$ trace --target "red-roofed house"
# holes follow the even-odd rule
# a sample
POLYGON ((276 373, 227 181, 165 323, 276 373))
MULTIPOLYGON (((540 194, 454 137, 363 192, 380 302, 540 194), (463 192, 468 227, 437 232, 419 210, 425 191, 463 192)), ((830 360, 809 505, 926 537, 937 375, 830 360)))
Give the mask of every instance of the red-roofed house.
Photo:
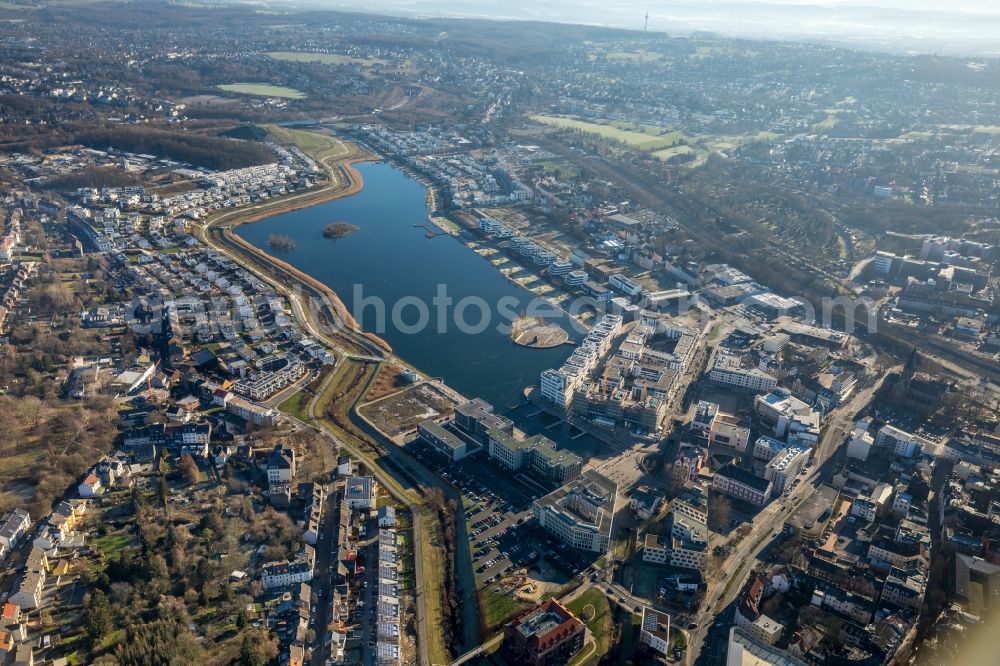
POLYGON ((86 498, 90 498, 98 496, 103 490, 103 485, 101 480, 95 473, 90 473, 82 483, 78 487, 79 496, 86 498))
POLYGON ((6 602, 3 607, 0 616, 5 626, 19 621, 20 617, 20 607, 14 603, 6 602))

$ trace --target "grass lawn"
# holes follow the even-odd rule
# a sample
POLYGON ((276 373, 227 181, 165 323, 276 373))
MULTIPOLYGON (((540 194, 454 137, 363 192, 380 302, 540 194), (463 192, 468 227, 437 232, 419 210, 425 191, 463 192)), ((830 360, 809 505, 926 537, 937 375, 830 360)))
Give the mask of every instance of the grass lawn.
POLYGON ((337 157, 346 155, 349 149, 334 137, 324 133, 295 129, 273 125, 263 125, 264 129, 280 143, 293 144, 313 157, 320 160, 330 157, 337 157))
POLYGON ((527 603, 522 602, 507 594, 502 594, 497 591, 497 586, 493 585, 479 592, 480 610, 480 620, 482 627, 482 636, 491 634, 513 616, 530 607, 527 603))
POLYGON ((716 48, 705 46, 700 46, 696 48, 695 52, 688 56, 689 58, 694 59, 701 60, 711 56, 716 52, 716 48))
POLYGON ((100 650, 108 650, 125 639, 125 629, 116 629, 105 636, 100 642, 100 650))
POLYGON ((308 394, 300 391, 295 393, 278 405, 278 410, 302 421, 308 421, 309 417, 308 412, 308 405, 311 398, 308 394))
POLYGON ((261 83, 252 83, 246 82, 244 83, 226 84, 215 86, 223 91, 246 95, 251 95, 269 97, 277 97, 291 99, 302 99, 306 97, 305 93, 291 88, 261 83))
POLYGON ((938 126, 942 129, 952 133, 959 133, 964 134, 968 132, 986 134, 1000 134, 1000 126, 996 125, 969 125, 947 124, 938 126))
POLYGON ((813 125, 812 128, 813 131, 819 131, 832 129, 838 125, 840 121, 836 115, 828 113, 826 118, 822 121, 813 125))
POLYGON ((590 666, 596 666, 603 655, 607 653, 610 646, 612 627, 612 619, 611 610, 606 597, 602 591, 596 588, 591 588, 569 603, 567 607, 587 625, 596 644, 596 648, 592 653, 585 648, 581 654, 588 655, 584 658, 578 658, 570 663, 579 666, 583 664, 590 666))
POLYGON ((635 131, 608 124, 578 120, 573 118, 542 115, 533 115, 531 120, 561 128, 576 129, 608 139, 619 141, 639 150, 657 150, 673 146, 677 137, 665 136, 653 136, 636 126, 641 131, 635 131))
POLYGON ((580 173, 579 169, 575 166, 568 162, 550 161, 544 161, 536 163, 547 172, 559 173, 559 178, 566 179, 572 179, 578 177, 580 173))
POLYGON ((121 533, 116 533, 98 537, 91 540, 91 545, 99 551, 107 559, 112 559, 117 557, 125 548, 135 545, 132 535, 121 533))
POLYGON ((688 145, 681 145, 653 152, 653 155, 658 159, 663 160, 667 160, 677 155, 696 152, 696 149, 688 145))
POLYGON ((611 52, 607 54, 607 59, 611 61, 626 61, 649 62, 663 58, 661 53, 642 50, 637 51, 625 51, 611 52))
MULTIPOLYGON (((422 585, 430 592, 424 595, 425 613, 427 617, 434 618, 443 617, 441 608, 442 600, 437 591, 444 588, 442 554, 440 548, 433 547, 429 544, 421 543, 422 556, 421 560, 422 570, 422 585)), ((429 632, 428 651, 431 663, 448 663, 447 648, 440 642, 444 638, 431 624, 429 632)), ((416 519, 421 521, 421 528, 424 534, 433 534, 435 518, 429 509, 422 507, 417 511, 416 519)))
POLYGON ((382 60, 366 58, 358 58, 341 54, 317 52, 297 52, 280 51, 266 53, 270 58, 283 61, 304 62, 310 62, 331 65, 358 64, 368 67, 377 64, 384 64, 382 60))
POLYGON ((461 231, 459 225, 443 215, 439 215, 434 218, 434 223, 438 226, 448 230, 453 233, 457 233, 461 231))
POLYGON ((46 458, 46 451, 39 441, 39 446, 38 450, 7 456, 0 458, 0 477, 7 478, 11 478, 23 474, 25 469, 29 469, 35 465, 40 463, 46 458))
POLYGON ((731 149, 743 144, 758 141, 774 140, 781 135, 771 132, 761 132, 738 135, 700 136, 692 136, 678 130, 652 125, 620 121, 601 120, 587 121, 561 116, 534 115, 531 120, 556 127, 576 129, 611 140, 620 141, 635 149, 650 151, 659 159, 665 160, 680 154, 693 153, 702 160, 711 152, 731 149))

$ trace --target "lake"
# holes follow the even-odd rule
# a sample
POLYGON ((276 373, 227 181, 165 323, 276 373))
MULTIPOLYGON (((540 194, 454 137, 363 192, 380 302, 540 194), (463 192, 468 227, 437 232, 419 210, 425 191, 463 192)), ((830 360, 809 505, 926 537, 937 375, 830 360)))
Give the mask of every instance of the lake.
MULTIPOLYGON (((358 164, 365 185, 360 193, 239 227, 235 232, 254 245, 274 254, 335 290, 364 329, 376 333, 388 341, 399 356, 429 376, 438 377, 468 397, 481 397, 503 411, 506 406, 520 401, 523 387, 537 383, 541 370, 560 365, 573 348, 531 349, 514 345, 507 329, 497 329, 537 300, 534 295, 505 278, 495 267, 450 234, 427 238, 426 188, 403 172, 385 162, 358 164), (338 221, 358 226, 358 231, 329 240, 322 233, 325 226, 338 221), (277 233, 292 238, 295 248, 279 253, 268 246, 268 237, 277 233)), ((555 318, 576 337, 564 315, 555 318)))

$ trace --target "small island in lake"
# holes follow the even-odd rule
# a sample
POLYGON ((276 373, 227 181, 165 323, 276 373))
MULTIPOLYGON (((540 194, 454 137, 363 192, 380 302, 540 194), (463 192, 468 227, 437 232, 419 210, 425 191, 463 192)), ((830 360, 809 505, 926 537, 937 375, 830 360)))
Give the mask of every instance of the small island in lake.
POLYGON ((323 236, 326 238, 339 238, 350 234, 358 230, 359 226, 344 222, 337 222, 326 225, 323 231, 323 236))
POLYGON ((275 250, 284 251, 292 251, 295 247, 295 242, 290 236, 272 234, 268 238, 268 245, 275 250))

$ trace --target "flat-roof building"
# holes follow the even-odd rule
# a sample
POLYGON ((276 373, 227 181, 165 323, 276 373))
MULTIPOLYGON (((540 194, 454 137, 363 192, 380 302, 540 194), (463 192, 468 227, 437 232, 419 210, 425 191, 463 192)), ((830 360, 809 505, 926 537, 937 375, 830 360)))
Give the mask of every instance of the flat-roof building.
POLYGON ((456 406, 455 411, 454 423, 462 431, 475 439, 483 446, 488 446, 488 434, 490 430, 499 430, 509 435, 513 433, 513 423, 511 419, 495 413, 493 405, 480 398, 476 398, 456 406))
POLYGON ((608 551, 617 501, 617 484, 594 470, 589 470, 570 483, 533 502, 533 512, 540 525, 564 542, 574 547, 598 553, 608 551))
POLYGON ((772 483, 768 480, 729 463, 717 471, 714 476, 712 485, 713 489, 739 499, 742 499, 759 506, 766 504, 771 495, 772 483))
POLYGON ((777 384, 777 379, 755 367, 744 367, 740 357, 726 354, 719 354, 709 374, 709 379, 714 383, 740 390, 756 392, 764 392, 772 390, 777 384))
POLYGON ((583 622, 557 600, 551 599, 523 613, 505 625, 501 649, 501 653, 507 662, 532 666, 560 666, 567 663, 583 648, 586 628, 583 622))
POLYGON ((558 450, 552 441, 540 434, 522 440, 498 430, 494 430, 489 433, 488 450, 490 457, 495 459, 504 467, 511 470, 528 469, 552 485, 560 485, 579 476, 583 462, 581 458, 573 452, 565 450, 558 450))
POLYGON ((642 611, 640 641, 655 652, 663 656, 668 656, 670 641, 670 615, 658 611, 645 605, 642 611))
POLYGON ((435 421, 427 420, 418 425, 417 430, 420 437, 433 448, 453 461, 461 460, 468 454, 466 442, 440 424, 435 421))

